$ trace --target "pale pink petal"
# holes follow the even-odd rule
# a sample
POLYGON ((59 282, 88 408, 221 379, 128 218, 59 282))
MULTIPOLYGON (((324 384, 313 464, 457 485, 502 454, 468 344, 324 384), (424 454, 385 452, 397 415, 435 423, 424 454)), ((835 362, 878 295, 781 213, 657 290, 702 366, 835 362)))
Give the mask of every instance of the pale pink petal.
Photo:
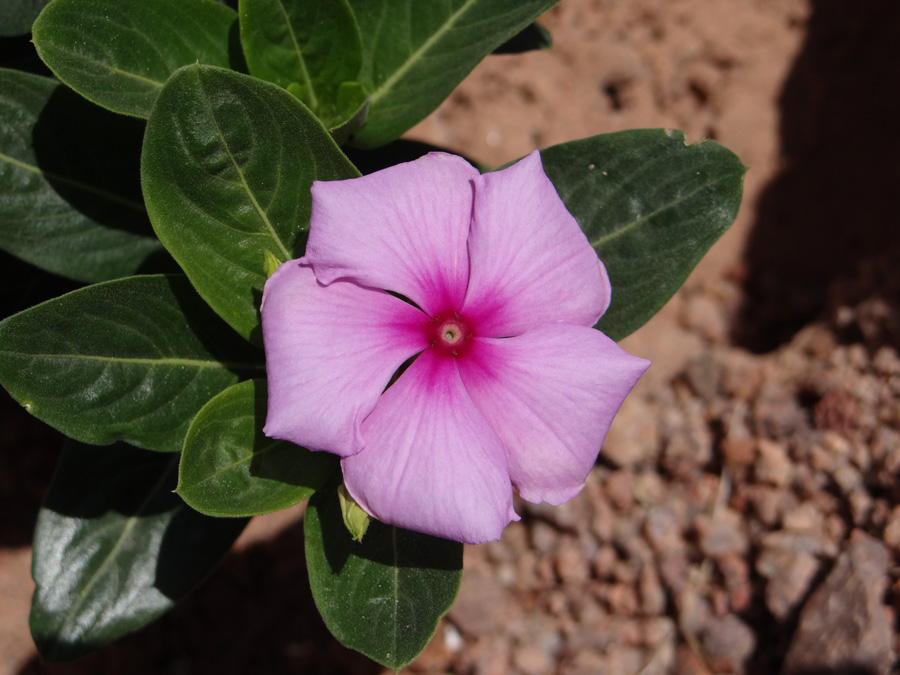
POLYGON ((516 517, 512 505, 512 493, 503 444, 466 394, 454 359, 444 358, 426 350, 384 394, 361 428, 367 443, 361 452, 342 461, 345 484, 350 493, 366 511, 381 521, 428 534, 469 543, 478 543, 499 539, 505 526, 516 517))
POLYGON ((313 267, 319 280, 326 284, 338 278, 348 278, 364 285, 396 292, 410 299, 432 315, 451 307, 458 308, 464 296, 468 277, 468 256, 466 244, 471 219, 473 192, 471 181, 479 176, 476 169, 459 157, 443 153, 431 153, 413 162, 400 164, 360 178, 330 182, 315 182, 312 187, 311 227, 304 260, 313 267))
POLYGON ((426 347, 422 325, 428 319, 418 309, 384 292, 341 281, 325 286, 318 282, 311 268, 295 260, 282 265, 266 283, 261 310, 268 382, 268 411, 264 433, 271 437, 290 441, 313 450, 324 450, 343 456, 358 452, 363 446, 360 423, 372 410, 396 370, 409 358, 426 347))
POLYGON ((579 492, 589 471, 593 465, 612 420, 626 396, 649 365, 648 361, 630 355, 599 331, 569 324, 555 324, 536 329, 508 339, 477 339, 467 357, 459 361, 460 373, 468 393, 503 441, 507 451, 512 482, 524 499, 534 502, 546 501, 556 505, 563 503, 579 492))
POLYGON ((592 327, 609 305, 610 287, 606 272, 576 221, 567 210, 543 170, 539 152, 535 152, 509 168, 481 176, 475 183, 475 202, 472 228, 469 236, 470 280, 463 313, 478 327, 478 334, 487 337, 504 337, 518 334, 544 324, 562 322, 592 327))

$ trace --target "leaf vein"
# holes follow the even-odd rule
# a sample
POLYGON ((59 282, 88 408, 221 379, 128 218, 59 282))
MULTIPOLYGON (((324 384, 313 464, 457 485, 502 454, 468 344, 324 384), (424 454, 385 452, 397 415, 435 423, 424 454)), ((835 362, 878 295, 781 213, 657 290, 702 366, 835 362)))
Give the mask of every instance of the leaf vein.
POLYGON ((387 78, 372 92, 370 99, 370 105, 375 106, 377 102, 391 91, 398 81, 402 79, 415 64, 419 60, 452 29, 455 23, 475 4, 476 0, 467 0, 461 7, 448 17, 444 24, 427 38, 415 51, 411 52, 408 58, 387 78))
POLYGON ((709 183, 698 187, 687 194, 654 210, 650 213, 638 218, 624 226, 596 239, 591 242, 591 246, 594 248, 601 246, 609 241, 618 237, 642 223, 647 221, 659 214, 688 200, 698 193, 710 187, 709 183))

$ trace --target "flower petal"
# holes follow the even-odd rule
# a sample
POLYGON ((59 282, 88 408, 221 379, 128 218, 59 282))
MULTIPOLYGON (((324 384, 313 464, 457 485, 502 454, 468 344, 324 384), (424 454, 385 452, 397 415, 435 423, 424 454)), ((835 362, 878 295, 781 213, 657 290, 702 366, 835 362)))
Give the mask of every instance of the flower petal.
POLYGON ((563 503, 579 492, 589 471, 593 465, 612 420, 626 396, 649 365, 648 361, 630 355, 600 332, 590 328, 565 324, 552 324, 509 339, 477 339, 466 359, 460 361, 460 373, 468 393, 503 441, 507 449, 511 478, 523 499, 534 502, 546 501, 556 505, 563 503))
POLYGON ((287 440, 314 450, 324 450, 343 456, 358 452, 363 446, 360 423, 373 409, 392 376, 404 361, 427 346, 421 325, 428 319, 418 309, 386 293, 343 281, 324 286, 317 281, 312 269, 296 260, 282 265, 266 283, 261 310, 268 382, 268 412, 264 433, 271 437, 287 440))
POLYGON ((413 530, 468 543, 480 543, 498 539, 511 519, 518 519, 512 508, 512 493, 503 445, 466 393, 454 359, 442 358, 426 350, 384 394, 372 414, 364 421, 362 431, 367 443, 361 452, 342 461, 345 484, 348 490, 364 509, 379 520, 413 530))
POLYGON ((409 298, 431 315, 451 307, 458 308, 464 296, 468 277, 468 256, 466 244, 471 219, 473 191, 471 181, 479 175, 477 170, 460 157, 443 153, 431 153, 415 161, 397 165, 360 178, 330 182, 315 182, 312 187, 311 227, 304 261, 312 265, 318 279, 327 284, 338 278, 348 278, 363 285, 390 290, 409 298))
POLYGON ((509 168, 481 176, 475 183, 475 201, 472 227, 469 238, 470 280, 463 313, 478 327, 478 334, 484 337, 508 337, 545 324, 561 322, 593 326, 609 305, 610 287, 605 270, 574 218, 567 210, 543 170, 539 151, 535 152, 509 168))

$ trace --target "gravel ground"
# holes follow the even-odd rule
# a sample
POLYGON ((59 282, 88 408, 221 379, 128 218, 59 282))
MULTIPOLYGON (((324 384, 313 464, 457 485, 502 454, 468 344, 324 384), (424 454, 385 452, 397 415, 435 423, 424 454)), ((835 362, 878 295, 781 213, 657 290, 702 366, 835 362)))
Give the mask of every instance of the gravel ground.
MULTIPOLYGON (((460 597, 409 674, 603 675, 745 673, 868 675, 897 672, 900 539, 900 241, 891 193, 900 178, 900 136, 885 132, 900 114, 895 82, 900 81, 900 5, 894 0, 847 3, 829 0, 564 0, 542 20, 556 38, 551 52, 490 58, 411 136, 449 147, 489 164, 502 164, 538 147, 625 127, 674 127, 724 143, 749 167, 742 214, 677 296, 624 346, 655 364, 625 403, 582 494, 561 508, 517 503, 522 520, 509 526, 501 542, 467 549, 460 597)), ((320 622, 306 584, 302 545, 302 506, 254 520, 224 564, 200 590, 162 620, 80 662, 49 667, 37 661, 27 633, 29 533, 58 451, 59 438, 30 419, 3 394, 0 398, 0 675, 319 673, 379 674, 388 672, 336 643, 320 622)))

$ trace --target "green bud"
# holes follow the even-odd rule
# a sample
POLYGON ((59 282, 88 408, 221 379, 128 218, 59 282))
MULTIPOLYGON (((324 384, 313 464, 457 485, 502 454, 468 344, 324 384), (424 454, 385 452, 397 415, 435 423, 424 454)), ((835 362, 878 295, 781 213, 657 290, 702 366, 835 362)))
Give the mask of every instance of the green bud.
POLYGON ((282 263, 278 258, 267 249, 263 249, 264 261, 264 270, 267 279, 270 278, 282 263))
POLYGON ((298 99, 305 103, 304 92, 303 87, 297 82, 290 82, 286 88, 286 90, 298 99))
POLYGON ((343 521, 353 540, 358 542, 362 541, 364 535, 369 525, 370 519, 369 515, 361 508, 348 492, 343 483, 337 489, 343 521))

